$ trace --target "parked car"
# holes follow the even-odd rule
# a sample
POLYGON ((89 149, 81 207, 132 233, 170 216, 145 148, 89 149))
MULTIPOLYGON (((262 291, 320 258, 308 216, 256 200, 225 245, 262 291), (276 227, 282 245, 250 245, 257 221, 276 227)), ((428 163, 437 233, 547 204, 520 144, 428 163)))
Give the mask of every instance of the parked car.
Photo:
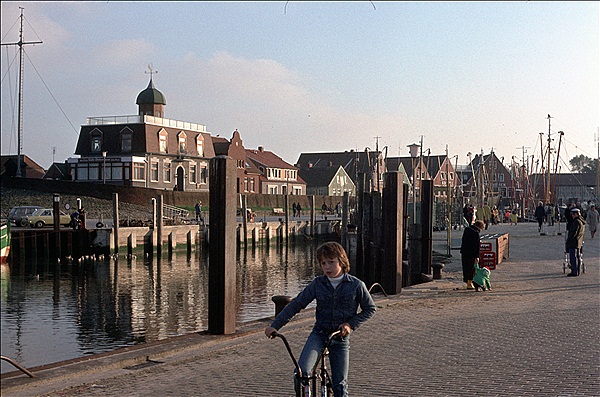
MULTIPOLYGON (((30 226, 40 228, 46 226, 54 226, 54 222, 53 209, 47 209, 43 208, 37 210, 32 214, 26 218, 30 226)), ((69 226, 71 220, 70 216, 62 211, 60 211, 60 225, 69 226)))
POLYGON ((8 216, 8 220, 13 223, 17 226, 27 226, 28 224, 26 217, 33 214, 35 211, 44 208, 41 206, 16 206, 11 209, 8 216))

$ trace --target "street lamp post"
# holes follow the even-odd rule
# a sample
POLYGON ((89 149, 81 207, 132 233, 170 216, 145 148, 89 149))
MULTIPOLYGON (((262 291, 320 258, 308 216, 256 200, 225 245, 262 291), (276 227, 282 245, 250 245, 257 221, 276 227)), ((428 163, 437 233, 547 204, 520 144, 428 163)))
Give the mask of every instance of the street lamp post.
POLYGON ((102 152, 103 160, 103 173, 102 171, 103 177, 103 184, 105 184, 106 175, 105 172, 105 168, 107 152, 105 151, 102 152))
POLYGON ((415 168, 416 168, 414 163, 419 151, 420 145, 415 143, 407 146, 409 149, 411 158, 412 170, 413 177, 412 180, 412 192, 413 212, 413 223, 416 223, 416 181, 415 168))

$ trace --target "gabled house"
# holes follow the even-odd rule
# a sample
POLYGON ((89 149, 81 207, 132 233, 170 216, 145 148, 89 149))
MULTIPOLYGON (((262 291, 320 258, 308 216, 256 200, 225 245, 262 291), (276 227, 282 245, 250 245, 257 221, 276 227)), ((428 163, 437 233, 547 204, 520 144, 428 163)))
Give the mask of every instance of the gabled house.
POLYGON ((338 168, 332 167, 324 169, 315 168, 299 170, 299 175, 306 183, 306 195, 316 195, 320 196, 324 195, 331 196, 343 196, 345 192, 349 192, 349 196, 356 196, 356 187, 354 183, 342 166, 338 166, 338 168))
POLYGON ((465 198, 479 205, 483 205, 486 201, 491 205, 510 205, 515 198, 515 185, 511 174, 494 152, 488 155, 476 155, 471 162, 463 171, 463 176, 467 181, 465 184, 463 192, 465 198))
POLYGON ((455 170, 448 156, 444 155, 430 155, 425 158, 428 173, 433 181, 435 199, 436 198, 443 201, 447 200, 448 194, 452 195, 456 187, 459 183, 455 170))
POLYGON ((381 151, 368 151, 360 152, 352 150, 343 152, 309 153, 302 153, 297 161, 296 165, 300 170, 319 169, 325 169, 332 168, 337 169, 340 165, 353 181, 357 187, 359 174, 364 174, 367 178, 367 186, 364 187, 369 190, 377 190, 381 191, 383 187, 383 177, 386 171, 386 165, 381 151))
POLYGON ((204 125, 164 118, 165 96, 156 89, 151 78, 148 87, 139 93, 136 102, 139 114, 126 116, 91 117, 87 119, 87 124, 82 125, 75 153, 80 158, 68 158, 70 172, 74 181, 81 181, 184 191, 208 191, 208 173, 209 159, 215 156, 211 136, 204 125))
POLYGON ((69 166, 67 162, 60 163, 54 162, 48 169, 44 175, 42 179, 63 180, 71 180, 72 178, 70 174, 69 166))
POLYGON ((248 158, 261 171, 260 182, 260 189, 259 193, 266 194, 275 194, 306 195, 306 184, 302 178, 298 175, 298 168, 291 165, 272 152, 266 151, 261 145, 257 150, 251 149, 246 149, 246 154, 248 158))
MULTIPOLYGON (((21 154, 20 159, 21 176, 27 178, 35 178, 40 179, 45 175, 45 170, 31 158, 25 154, 21 154)), ((0 158, 0 177, 12 177, 16 176, 17 168, 17 159, 18 155, 2 155, 0 158)))
POLYGON ((248 159, 240 134, 236 129, 230 141, 221 137, 212 137, 215 155, 225 155, 230 157, 235 160, 237 172, 236 184, 237 186, 237 193, 245 194, 250 193, 260 193, 260 180, 261 172, 252 161, 248 159))
POLYGON ((405 183, 408 183, 411 190, 411 194, 409 194, 410 200, 412 200, 412 189, 415 188, 415 197, 417 201, 420 200, 421 180, 430 179, 430 175, 425 162, 426 157, 417 157, 413 158, 409 156, 404 157, 390 157, 386 158, 386 168, 391 171, 403 171, 405 176, 404 179, 405 183))

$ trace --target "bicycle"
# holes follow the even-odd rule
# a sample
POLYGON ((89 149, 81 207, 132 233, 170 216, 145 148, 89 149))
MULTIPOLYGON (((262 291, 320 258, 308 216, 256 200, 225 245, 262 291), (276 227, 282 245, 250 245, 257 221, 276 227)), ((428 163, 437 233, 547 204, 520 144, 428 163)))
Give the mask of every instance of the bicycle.
POLYGON ((325 357, 328 355, 328 348, 333 338, 334 338, 342 333, 338 330, 329 335, 327 342, 321 351, 311 371, 310 375, 303 374, 299 365, 285 336, 277 332, 273 332, 271 335, 272 338, 279 337, 283 342, 296 368, 296 378, 298 379, 300 386, 299 390, 296 390, 296 397, 333 397, 332 381, 327 369, 325 357), (320 392, 317 396, 317 385, 318 383, 320 392))

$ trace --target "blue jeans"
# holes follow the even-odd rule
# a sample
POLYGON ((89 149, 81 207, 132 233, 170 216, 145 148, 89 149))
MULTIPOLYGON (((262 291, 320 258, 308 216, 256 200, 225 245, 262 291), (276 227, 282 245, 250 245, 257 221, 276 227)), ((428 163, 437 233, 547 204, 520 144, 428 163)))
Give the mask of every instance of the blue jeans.
MULTIPOLYGON (((348 396, 347 387, 348 370, 349 366, 349 336, 342 338, 334 338, 331 342, 328 349, 329 350, 330 372, 335 397, 344 397, 348 396)), ((328 335, 319 333, 312 331, 305 344, 298 363, 304 375, 310 376, 310 373, 317 359, 319 354, 327 342, 328 335)), ((299 390, 299 384, 296 377, 295 388, 299 390)))
POLYGON ((571 269, 571 274, 578 276, 580 272, 581 256, 581 250, 577 248, 569 248, 569 253, 571 269))

